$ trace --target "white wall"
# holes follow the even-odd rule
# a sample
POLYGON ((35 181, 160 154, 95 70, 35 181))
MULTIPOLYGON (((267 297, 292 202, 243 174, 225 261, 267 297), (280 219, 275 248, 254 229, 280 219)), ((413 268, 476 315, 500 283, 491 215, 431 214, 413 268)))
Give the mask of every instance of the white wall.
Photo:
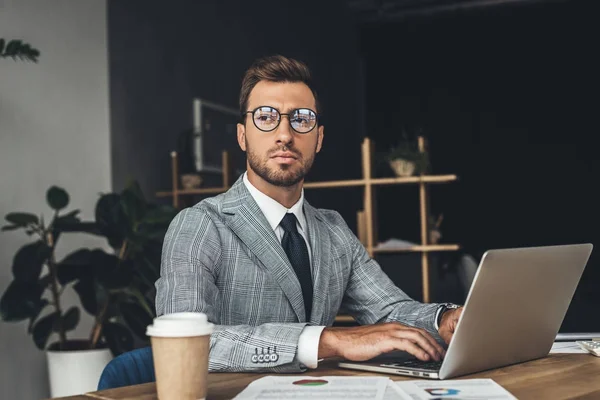
MULTIPOLYGON (((0 219, 8 212, 19 210, 43 213, 49 218, 51 214, 45 203, 45 190, 52 185, 64 187, 71 195, 71 207, 82 209, 82 217, 93 220, 93 208, 99 192, 111 191, 110 176, 107 43, 106 32, 106 0, 0 0, 0 37, 23 39, 42 51, 38 64, 0 59, 0 219)), ((44 353, 36 348, 30 335, 26 334, 26 323, 13 324, 0 321, 0 398, 13 400, 38 399, 49 396, 44 353)), ((2 232, 0 236, 0 293, 4 292, 11 279, 12 258, 19 247, 30 239, 24 233, 2 232)), ((67 250, 83 245, 96 246, 104 244, 93 239, 77 236, 61 238, 59 255, 64 255, 67 250)), ((87 338, 92 319, 82 310, 85 315, 76 333, 69 336, 87 338)), ((66 291, 63 298, 67 305, 77 303, 73 292, 66 291)))

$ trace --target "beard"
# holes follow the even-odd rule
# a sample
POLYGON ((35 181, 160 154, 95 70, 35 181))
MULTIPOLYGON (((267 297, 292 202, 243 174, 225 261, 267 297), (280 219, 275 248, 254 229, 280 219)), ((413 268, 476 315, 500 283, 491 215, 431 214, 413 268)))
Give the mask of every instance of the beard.
POLYGON ((247 158, 249 166, 260 178, 272 185, 282 187, 291 187, 303 180, 310 170, 314 161, 316 150, 315 144, 315 151, 306 159, 297 151, 293 148, 287 146, 287 151, 292 152, 296 158, 296 162, 292 165, 282 164, 271 168, 268 164, 271 154, 281 150, 281 148, 276 148, 272 150, 262 159, 260 155, 253 151, 247 140, 246 141, 247 158))

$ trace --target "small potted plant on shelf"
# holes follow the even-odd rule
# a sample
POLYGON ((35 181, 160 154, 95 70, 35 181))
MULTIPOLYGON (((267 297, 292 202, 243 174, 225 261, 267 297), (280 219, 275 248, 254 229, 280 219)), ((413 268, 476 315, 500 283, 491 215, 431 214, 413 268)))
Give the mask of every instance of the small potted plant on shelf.
POLYGON ((12 267, 14 278, 0 299, 0 317, 7 322, 29 321, 27 330, 38 348, 47 352, 51 397, 72 395, 95 390, 102 370, 112 357, 134 348, 134 335, 141 340, 146 341, 145 329, 155 315, 153 297, 154 282, 158 278, 162 243, 166 230, 175 213, 174 208, 149 204, 144 199, 135 181, 120 193, 101 194, 95 206, 95 222, 83 222, 78 218, 79 210, 62 213, 69 203, 69 195, 63 188, 51 187, 46 194, 47 203, 55 211, 48 223, 42 216, 26 212, 15 212, 5 215, 9 225, 2 227, 3 231, 24 230, 27 235, 34 237, 34 241, 21 247, 15 254, 12 267), (61 259, 57 259, 55 249, 60 238, 76 232, 104 236, 112 250, 82 248, 74 251, 61 259), (82 308, 95 319, 89 337, 74 339, 67 336, 80 321, 80 309, 76 305, 66 309, 61 298, 64 290, 71 288, 78 294, 82 308), (48 343, 53 334, 57 340, 48 343))
POLYGON ((3 38, 0 38, 0 58, 13 58, 13 60, 18 61, 16 60, 37 62, 40 52, 29 44, 17 39, 9 40, 8 41, 3 38))
POLYGON ((393 146, 389 150, 385 158, 391 168, 394 172, 396 176, 403 177, 413 176, 412 175, 425 173, 429 167, 428 153, 425 149, 422 153, 419 149, 418 142, 418 136, 409 136, 406 131, 403 131, 400 140, 393 146))

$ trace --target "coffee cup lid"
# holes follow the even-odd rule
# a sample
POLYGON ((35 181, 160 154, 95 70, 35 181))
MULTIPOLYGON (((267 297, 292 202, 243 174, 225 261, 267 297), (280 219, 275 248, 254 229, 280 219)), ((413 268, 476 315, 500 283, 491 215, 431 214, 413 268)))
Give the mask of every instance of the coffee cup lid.
POLYGON ((214 329, 214 324, 208 322, 206 314, 195 312, 181 312, 179 313, 166 314, 153 319, 153 324, 148 326, 146 334, 150 336, 165 337, 184 337, 210 335, 214 329))

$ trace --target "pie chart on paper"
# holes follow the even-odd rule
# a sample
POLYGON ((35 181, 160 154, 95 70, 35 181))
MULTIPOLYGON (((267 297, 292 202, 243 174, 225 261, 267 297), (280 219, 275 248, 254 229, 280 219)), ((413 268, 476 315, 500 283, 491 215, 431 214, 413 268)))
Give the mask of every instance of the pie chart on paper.
POLYGON ((293 383, 294 385, 307 386, 320 386, 328 384, 328 381, 323 379, 301 379, 303 380, 294 381, 293 383))
POLYGON ((424 390, 429 393, 431 395, 438 395, 442 396, 449 395, 456 395, 460 393, 460 390, 456 389, 446 388, 429 388, 424 390))

